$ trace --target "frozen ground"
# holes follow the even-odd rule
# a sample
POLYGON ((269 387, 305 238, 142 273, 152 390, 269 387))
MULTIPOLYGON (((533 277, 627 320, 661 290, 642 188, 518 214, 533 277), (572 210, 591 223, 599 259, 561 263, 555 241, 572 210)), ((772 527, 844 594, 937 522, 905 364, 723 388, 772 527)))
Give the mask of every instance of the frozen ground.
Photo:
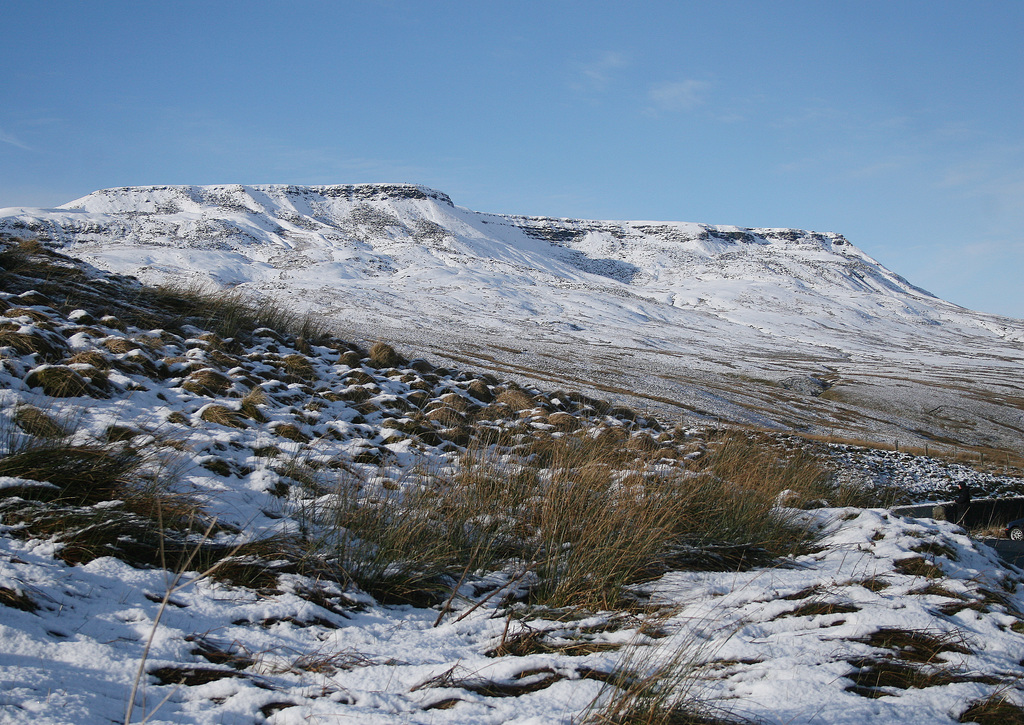
POLYGON ((950 525, 894 518, 880 511, 828 509, 805 515, 822 529, 821 550, 774 567, 741 573, 672 573, 649 585, 650 594, 672 612, 655 618, 664 637, 655 640, 640 632, 647 618, 598 613, 578 621, 556 621, 538 613, 525 623, 486 605, 470 613, 468 601, 434 628, 437 612, 406 606, 327 610, 292 592, 308 591, 311 582, 283 576, 277 593, 267 594, 183 576, 159 622, 160 602, 171 585, 169 572, 135 569, 110 557, 71 567, 53 558, 53 544, 0 537, 0 585, 34 603, 20 609, 9 605, 0 610, 0 719, 11 724, 122 722, 140 664, 148 672, 136 694, 133 721, 157 723, 512 723, 576 723, 591 703, 607 694, 600 679, 626 656, 652 667, 667 657, 687 662, 690 693, 717 710, 768 724, 957 723, 968 707, 997 693, 1020 703, 1021 654, 1024 649, 1020 572, 1009 572, 987 547, 977 545, 950 525), (487 652, 522 635, 540 636, 552 651, 492 658, 487 652), (904 661, 911 674, 889 672, 904 661))

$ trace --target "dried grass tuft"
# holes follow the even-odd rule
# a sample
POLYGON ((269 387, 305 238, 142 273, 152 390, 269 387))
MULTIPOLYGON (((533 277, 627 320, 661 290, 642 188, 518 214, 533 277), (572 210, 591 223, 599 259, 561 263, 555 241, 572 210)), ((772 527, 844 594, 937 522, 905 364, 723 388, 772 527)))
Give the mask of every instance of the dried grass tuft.
POLYGON ((45 395, 59 398, 95 395, 96 391, 90 386, 88 381, 73 368, 62 365, 44 365, 31 370, 25 379, 26 385, 31 388, 41 388, 45 395))
POLYGON ((508 406, 513 412, 517 412, 534 408, 536 406, 531 396, 520 390, 511 389, 504 391, 494 399, 494 403, 508 406))
POLYGON ((377 368, 393 368, 405 366, 409 363, 404 357, 397 353, 393 347, 383 342, 377 342, 370 348, 369 361, 371 365, 377 368))
POLYGON ((182 384, 182 388, 197 395, 214 396, 222 395, 230 389, 232 382, 229 377, 215 370, 208 368, 204 368, 191 373, 182 384))
POLYGON ((15 411, 13 417, 14 424, 25 433, 39 438, 52 439, 62 439, 70 435, 71 431, 70 427, 56 419, 47 413, 35 407, 28 405, 21 405, 15 411))
POLYGON ((961 723, 974 723, 978 725, 1024 725, 1024 707, 1014 702, 1008 698, 1008 693, 1004 691, 998 691, 989 697, 972 702, 957 720, 961 723))
POLYGON ((201 419, 208 422, 234 428, 238 428, 243 429, 247 427, 242 413, 222 405, 211 404, 204 407, 199 415, 201 419))

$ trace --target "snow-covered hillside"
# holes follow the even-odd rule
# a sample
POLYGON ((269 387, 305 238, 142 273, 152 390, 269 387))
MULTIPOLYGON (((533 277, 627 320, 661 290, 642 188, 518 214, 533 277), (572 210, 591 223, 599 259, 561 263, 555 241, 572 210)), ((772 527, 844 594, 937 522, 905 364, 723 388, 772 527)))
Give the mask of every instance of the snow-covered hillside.
MULTIPOLYGON (((279 310, 245 311, 225 295, 161 294, 38 246, 0 241, 0 722, 11 725, 116 723, 305 725, 311 723, 438 725, 573 725, 618 722, 786 723, 793 725, 1019 723, 1023 708, 1024 589, 1019 572, 951 522, 906 519, 881 509, 783 507, 842 495, 843 487, 810 485, 834 466, 861 475, 861 494, 894 482, 922 498, 940 498, 970 470, 942 461, 793 443, 794 436, 726 436, 676 427, 575 392, 517 386, 501 379, 405 358, 383 344, 366 351, 279 310), (648 697, 664 719, 613 718, 616 702, 640 711, 648 697), (593 568, 639 555, 641 564, 604 579, 593 568), (718 455, 739 441, 740 467, 717 466, 718 455), (612 521, 610 540, 585 536, 612 521), (587 455, 559 460, 556 452, 574 449, 587 455), (662 541, 653 547, 644 532, 661 530, 662 541), (734 526, 755 505, 749 528, 734 526), (552 582, 572 582, 554 599, 552 582)), ((976 494, 1022 490, 1019 476, 973 476, 976 494)))
POLYGON ((0 210, 0 232, 49 240, 100 267, 151 281, 210 279, 222 285, 241 286, 332 317, 351 332, 369 339, 385 336, 446 357, 460 350, 461 362, 531 377, 554 376, 606 392, 637 395, 665 415, 691 414, 822 432, 841 430, 898 440, 1010 445, 1019 438, 1024 400, 1024 322, 970 311, 938 299, 880 265, 840 235, 787 229, 754 229, 679 222, 594 221, 486 214, 455 206, 447 195, 417 185, 329 186, 156 186, 101 190, 52 210, 11 208, 0 210))

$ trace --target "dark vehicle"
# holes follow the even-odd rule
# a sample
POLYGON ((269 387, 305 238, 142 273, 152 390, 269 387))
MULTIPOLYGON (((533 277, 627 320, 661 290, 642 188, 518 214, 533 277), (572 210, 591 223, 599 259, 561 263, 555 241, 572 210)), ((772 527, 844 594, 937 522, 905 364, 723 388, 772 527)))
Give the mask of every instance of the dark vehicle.
POLYGON ((1005 527, 1004 532, 1006 537, 1014 541, 1024 541, 1024 518, 1009 522, 1005 527))

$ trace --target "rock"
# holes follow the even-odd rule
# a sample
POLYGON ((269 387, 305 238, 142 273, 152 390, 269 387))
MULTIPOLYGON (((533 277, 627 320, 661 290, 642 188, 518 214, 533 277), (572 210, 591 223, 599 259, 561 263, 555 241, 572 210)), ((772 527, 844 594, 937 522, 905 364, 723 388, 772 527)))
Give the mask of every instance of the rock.
POLYGON ((831 384, 818 378, 811 376, 793 376, 780 381, 779 385, 785 389, 795 392, 815 397, 819 396, 824 392, 831 387, 831 384))

